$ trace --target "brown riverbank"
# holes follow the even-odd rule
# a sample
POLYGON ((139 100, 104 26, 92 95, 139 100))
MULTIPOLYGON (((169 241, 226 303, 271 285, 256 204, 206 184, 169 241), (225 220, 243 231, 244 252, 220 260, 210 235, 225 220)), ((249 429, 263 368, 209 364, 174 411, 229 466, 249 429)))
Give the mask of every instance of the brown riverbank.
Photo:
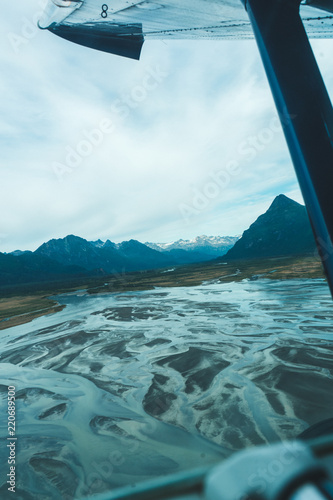
POLYGON ((280 279, 295 279, 324 278, 321 262, 313 256, 299 256, 252 260, 231 261, 226 263, 222 260, 163 269, 119 274, 68 282, 48 283, 3 287, 0 291, 0 330, 29 322, 38 317, 57 312, 64 308, 48 297, 83 288, 89 294, 147 290, 159 287, 197 286, 205 282, 213 281, 217 283, 223 283, 247 279, 254 280, 259 278, 280 279))

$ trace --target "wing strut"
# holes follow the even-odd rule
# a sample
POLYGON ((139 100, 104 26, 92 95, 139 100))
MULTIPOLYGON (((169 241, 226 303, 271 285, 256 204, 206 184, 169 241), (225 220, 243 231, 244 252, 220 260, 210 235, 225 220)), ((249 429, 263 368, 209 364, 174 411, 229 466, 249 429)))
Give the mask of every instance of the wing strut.
POLYGON ((299 14, 300 0, 242 0, 250 19, 284 132, 314 233, 317 245, 326 273, 331 291, 333 296, 333 143, 333 112, 331 103, 299 14))

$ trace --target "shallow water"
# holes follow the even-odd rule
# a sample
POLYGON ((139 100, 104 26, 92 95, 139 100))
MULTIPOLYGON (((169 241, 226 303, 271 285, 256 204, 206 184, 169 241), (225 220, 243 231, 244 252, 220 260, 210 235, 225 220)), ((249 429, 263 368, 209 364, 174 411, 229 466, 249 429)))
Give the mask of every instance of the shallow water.
MULTIPOLYGON (((313 423, 332 417, 333 372, 332 367, 333 344, 332 331, 333 308, 327 285, 321 280, 258 281, 223 284, 207 284, 196 287, 159 289, 151 291, 91 296, 80 293, 57 296, 58 302, 67 306, 63 311, 2 332, 0 339, 2 415, 0 431, 4 444, 7 437, 6 409, 7 387, 14 384, 17 392, 17 488, 24 499, 74 499, 153 477, 216 462, 242 447, 294 437, 313 423)), ((7 491, 5 466, 0 473, 0 494, 7 491)), ((2 445, 0 459, 6 465, 8 453, 2 445)))

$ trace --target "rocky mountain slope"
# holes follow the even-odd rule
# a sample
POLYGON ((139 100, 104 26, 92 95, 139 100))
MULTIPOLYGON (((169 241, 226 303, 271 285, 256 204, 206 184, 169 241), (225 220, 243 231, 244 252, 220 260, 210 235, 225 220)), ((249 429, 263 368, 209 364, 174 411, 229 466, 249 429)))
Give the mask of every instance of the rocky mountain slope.
POLYGON ((262 215, 244 232, 242 236, 235 244, 233 248, 228 251, 224 258, 227 259, 246 259, 268 257, 291 255, 298 255, 314 253, 316 249, 314 238, 306 210, 304 206, 281 194, 275 198, 268 210, 262 215))

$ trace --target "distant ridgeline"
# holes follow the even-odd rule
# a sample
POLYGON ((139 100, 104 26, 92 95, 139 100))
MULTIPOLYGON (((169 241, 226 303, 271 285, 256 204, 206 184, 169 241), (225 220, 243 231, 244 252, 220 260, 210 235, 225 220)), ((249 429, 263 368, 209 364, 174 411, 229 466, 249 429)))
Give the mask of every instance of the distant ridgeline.
POLYGON ((102 276, 108 274, 119 274, 131 271, 140 271, 194 263, 208 261, 226 253, 238 239, 238 237, 209 237, 203 236, 190 241, 181 240, 171 244, 155 244, 151 243, 143 244, 135 240, 128 241, 116 244, 108 240, 104 243, 100 240, 90 242, 73 234, 61 239, 53 239, 43 244, 35 252, 17 250, 9 254, 0 253, 0 285, 8 285, 54 281, 59 281, 84 277, 102 276))
POLYGON ((280 256, 314 254, 316 251, 316 245, 307 213, 305 207, 285 196, 281 194, 275 198, 268 210, 262 215, 244 232, 242 236, 226 254, 224 260, 237 259, 249 259, 280 256))
POLYGON ((224 260, 237 259, 250 259, 266 257, 309 254, 315 252, 315 244, 305 207, 280 194, 273 202, 267 212, 259 217, 241 237, 213 237, 201 236, 191 240, 179 240, 173 243, 142 243, 132 240, 116 244, 108 240, 91 242, 79 237, 71 235, 61 239, 53 239, 43 244, 34 252, 17 250, 9 254, 0 253, 0 286, 57 281, 121 273, 132 271, 140 271, 201 262, 223 257, 224 260))

